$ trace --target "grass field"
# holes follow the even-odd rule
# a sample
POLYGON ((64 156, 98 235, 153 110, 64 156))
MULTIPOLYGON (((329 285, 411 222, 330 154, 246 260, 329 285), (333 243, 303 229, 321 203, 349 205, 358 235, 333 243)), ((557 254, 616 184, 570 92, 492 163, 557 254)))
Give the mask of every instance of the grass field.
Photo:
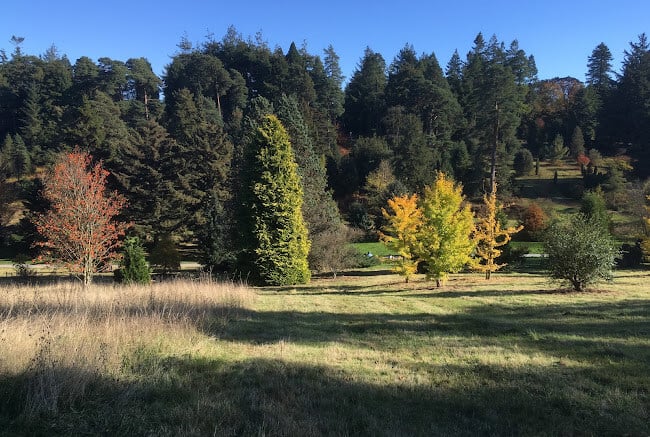
POLYGON ((362 270, 334 279, 320 279, 307 286, 257 289, 231 284, 172 282, 137 288, 99 287, 84 291, 63 283, 52 287, 0 287, 0 433, 15 435, 97 434, 112 435, 644 435, 650 434, 650 299, 647 288, 650 271, 634 271, 618 274, 614 282, 588 293, 559 292, 539 275, 497 274, 488 282, 476 274, 454 275, 442 290, 419 278, 406 285, 396 276, 385 272, 362 270))

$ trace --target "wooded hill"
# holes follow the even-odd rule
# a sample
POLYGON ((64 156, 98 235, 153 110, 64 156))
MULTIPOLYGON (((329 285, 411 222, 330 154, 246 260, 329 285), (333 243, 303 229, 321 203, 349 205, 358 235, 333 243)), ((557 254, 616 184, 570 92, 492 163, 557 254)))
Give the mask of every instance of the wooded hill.
POLYGON ((42 211, 45 207, 34 172, 51 164, 57 153, 78 147, 89 152, 111 172, 110 185, 129 199, 124 218, 136 224, 135 232, 153 245, 171 236, 175 242, 198 243, 205 265, 228 269, 237 263, 242 224, 247 215, 240 189, 249 176, 255 130, 267 114, 275 114, 289 134, 304 192, 302 209, 311 242, 310 265, 315 270, 334 246, 345 244, 348 235, 343 226, 344 221, 372 235, 381 227, 381 207, 394 195, 419 191, 434 181, 437 169, 461 182, 468 197, 482 195, 489 177, 492 146, 497 146, 496 175, 501 194, 516 193, 513 178, 533 172, 535 160, 575 162, 583 167, 583 177, 568 195, 579 200, 583 190, 601 186, 611 206, 621 209, 644 202, 630 196, 626 185, 650 176, 650 45, 644 33, 627 49, 620 72, 614 72, 610 50, 602 42, 587 60, 587 83, 570 77, 538 79, 534 58, 513 42, 509 44, 478 34, 471 51, 463 58, 456 52, 443 69, 434 54, 419 54, 407 44, 388 64, 382 54, 366 49, 346 87, 337 54, 331 45, 319 56, 293 44, 285 52, 260 40, 245 39, 232 27, 221 40, 208 40, 197 47, 182 39, 162 79, 155 74, 145 57, 125 60, 80 58, 73 63, 53 47, 40 56, 24 54, 16 37, 13 53, 0 52, 0 120, 3 246, 11 246, 11 253, 30 253, 36 236, 27 216, 18 224, 8 206, 18 199, 20 210, 42 211))

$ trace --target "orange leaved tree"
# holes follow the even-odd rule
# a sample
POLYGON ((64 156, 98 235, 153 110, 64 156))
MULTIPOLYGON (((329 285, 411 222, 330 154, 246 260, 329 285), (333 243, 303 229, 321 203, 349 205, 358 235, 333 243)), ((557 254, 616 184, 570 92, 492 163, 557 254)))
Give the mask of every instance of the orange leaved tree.
POLYGON ((115 251, 121 244, 120 237, 124 235, 129 224, 114 220, 125 205, 127 199, 115 192, 108 192, 106 188, 106 179, 109 173, 103 169, 101 163, 92 164, 92 158, 88 153, 76 151, 70 153, 61 153, 52 169, 43 176, 43 196, 51 203, 48 212, 37 215, 34 221, 38 231, 45 239, 37 244, 45 249, 43 257, 57 263, 61 263, 73 273, 79 275, 85 286, 91 283, 93 274, 110 266, 111 261, 118 257, 115 251))

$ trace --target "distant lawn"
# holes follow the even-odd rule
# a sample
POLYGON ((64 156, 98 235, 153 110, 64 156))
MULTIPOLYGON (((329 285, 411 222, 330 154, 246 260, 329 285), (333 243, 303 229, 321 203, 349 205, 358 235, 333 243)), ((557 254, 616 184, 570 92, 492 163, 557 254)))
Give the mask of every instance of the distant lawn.
POLYGON ((383 242, 365 242, 363 243, 353 243, 352 245, 359 253, 364 254, 370 253, 376 256, 387 256, 393 254, 386 246, 383 242))
POLYGON ((650 435, 650 297, 647 292, 650 271, 619 272, 614 282, 589 293, 557 292, 542 275, 496 273, 489 282, 479 274, 453 274, 445 287, 438 290, 419 276, 407 285, 399 276, 358 270, 336 279, 316 279, 311 285, 254 289, 210 284, 169 283, 147 288, 110 287, 79 292, 63 287, 32 289, 0 288, 0 324, 0 427, 9 435, 368 435, 650 435))
POLYGON ((514 248, 526 248, 529 254, 540 254, 544 253, 544 242, 535 242, 515 241, 511 241, 509 244, 514 248))

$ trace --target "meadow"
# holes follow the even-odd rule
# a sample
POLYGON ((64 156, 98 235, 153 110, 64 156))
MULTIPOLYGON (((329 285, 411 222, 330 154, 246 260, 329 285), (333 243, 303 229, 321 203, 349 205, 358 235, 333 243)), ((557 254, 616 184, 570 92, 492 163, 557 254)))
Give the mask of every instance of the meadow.
POLYGON ((348 272, 336 279, 316 278, 309 286, 257 288, 231 283, 172 281, 145 287, 95 286, 85 291, 70 283, 36 286, 1 286, 0 291, 0 433, 11 435, 469 435, 649 435, 650 431, 650 297, 647 290, 648 271, 617 272, 615 280, 587 293, 568 293, 538 274, 498 273, 489 282, 476 274, 454 274, 441 290, 419 277, 407 285, 396 275, 380 268, 348 272))

